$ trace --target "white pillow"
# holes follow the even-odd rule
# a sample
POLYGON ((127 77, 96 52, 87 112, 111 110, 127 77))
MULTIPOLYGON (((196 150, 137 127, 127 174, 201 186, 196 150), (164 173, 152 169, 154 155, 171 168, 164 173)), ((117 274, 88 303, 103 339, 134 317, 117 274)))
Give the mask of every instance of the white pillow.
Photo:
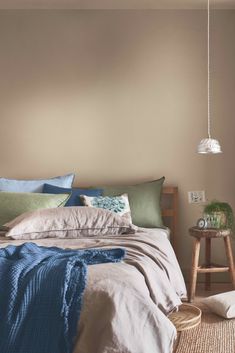
POLYGON ((213 312, 227 319, 235 318, 235 290, 227 292, 211 296, 203 300, 203 304, 204 302, 211 310, 213 312))

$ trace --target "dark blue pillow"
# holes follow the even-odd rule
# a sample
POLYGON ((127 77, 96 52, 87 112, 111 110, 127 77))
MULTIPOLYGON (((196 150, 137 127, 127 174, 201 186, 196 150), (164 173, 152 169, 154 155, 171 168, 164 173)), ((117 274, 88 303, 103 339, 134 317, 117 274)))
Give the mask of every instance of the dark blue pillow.
POLYGON ((94 196, 101 196, 103 190, 101 189, 91 189, 71 188, 63 188, 48 184, 44 184, 43 189, 43 193, 53 194, 70 193, 71 193, 71 195, 69 199, 65 205, 65 207, 70 206, 83 206, 82 201, 81 203, 79 195, 94 196))

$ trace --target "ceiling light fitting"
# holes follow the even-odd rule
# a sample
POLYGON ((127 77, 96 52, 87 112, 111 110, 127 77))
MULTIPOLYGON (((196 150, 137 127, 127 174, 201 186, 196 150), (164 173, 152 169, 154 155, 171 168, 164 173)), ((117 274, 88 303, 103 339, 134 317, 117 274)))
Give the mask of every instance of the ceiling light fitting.
POLYGON ((198 153, 203 154, 215 154, 222 153, 221 148, 221 147, 218 140, 211 138, 211 112, 210 105, 211 101, 210 92, 210 0, 208 0, 207 8, 208 22, 207 34, 208 36, 207 41, 208 47, 207 45, 208 53, 207 51, 208 57, 208 64, 207 68, 208 76, 208 124, 208 138, 202 139, 199 144, 197 150, 198 153))

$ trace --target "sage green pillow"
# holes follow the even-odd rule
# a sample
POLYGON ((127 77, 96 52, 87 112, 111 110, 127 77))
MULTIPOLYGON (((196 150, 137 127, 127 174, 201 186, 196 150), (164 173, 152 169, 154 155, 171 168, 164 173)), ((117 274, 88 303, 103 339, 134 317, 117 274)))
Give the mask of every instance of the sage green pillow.
POLYGON ((59 207, 64 205, 70 196, 70 194, 54 194, 32 193, 25 193, 19 192, 21 193, 9 192, 0 192, 0 226, 2 226, 6 223, 12 220, 16 217, 26 212, 35 210, 39 209, 50 208, 54 208, 59 207))
POLYGON ((160 203, 162 187, 165 177, 160 178, 160 179, 135 185, 125 186, 112 186, 102 187, 104 196, 115 196, 120 195, 125 193, 128 194, 132 220, 134 225, 141 227, 152 228, 159 227, 163 226, 161 211, 160 203))

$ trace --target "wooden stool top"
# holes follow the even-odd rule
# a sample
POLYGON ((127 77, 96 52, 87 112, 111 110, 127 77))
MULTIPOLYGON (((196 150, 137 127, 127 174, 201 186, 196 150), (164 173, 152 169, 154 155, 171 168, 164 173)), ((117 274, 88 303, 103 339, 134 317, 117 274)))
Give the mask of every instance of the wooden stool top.
POLYGON ((203 229, 196 227, 191 227, 189 230, 189 234, 194 237, 199 238, 221 238, 229 236, 232 234, 231 229, 213 229, 211 228, 203 229))

